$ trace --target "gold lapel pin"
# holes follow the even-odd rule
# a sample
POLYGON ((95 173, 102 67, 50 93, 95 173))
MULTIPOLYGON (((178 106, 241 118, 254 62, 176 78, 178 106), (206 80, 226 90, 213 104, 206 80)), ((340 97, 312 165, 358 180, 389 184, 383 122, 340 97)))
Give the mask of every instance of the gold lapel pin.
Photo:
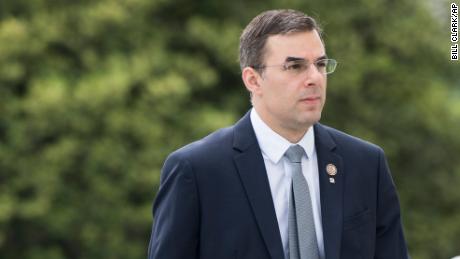
POLYGON ((337 173, 337 169, 335 165, 333 164, 328 164, 326 167, 326 171, 329 176, 330 176, 329 179, 330 183, 335 184, 335 180, 334 177, 337 173))
POLYGON ((333 164, 328 164, 326 167, 326 171, 329 176, 335 176, 337 173, 337 169, 335 165, 333 164))

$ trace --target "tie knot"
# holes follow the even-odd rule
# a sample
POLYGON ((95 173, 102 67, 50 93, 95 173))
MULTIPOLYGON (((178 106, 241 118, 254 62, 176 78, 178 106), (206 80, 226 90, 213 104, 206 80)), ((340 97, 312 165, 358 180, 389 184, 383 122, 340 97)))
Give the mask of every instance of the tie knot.
POLYGON ((291 163, 300 163, 302 155, 305 153, 304 149, 299 145, 292 145, 294 146, 290 146, 285 153, 284 156, 286 156, 291 163))

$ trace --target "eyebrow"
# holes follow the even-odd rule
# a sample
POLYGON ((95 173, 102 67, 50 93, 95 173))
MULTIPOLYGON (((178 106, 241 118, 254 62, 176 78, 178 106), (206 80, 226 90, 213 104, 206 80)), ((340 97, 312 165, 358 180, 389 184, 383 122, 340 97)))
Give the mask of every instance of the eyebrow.
POLYGON ((305 59, 303 58, 298 57, 294 57, 288 56, 285 60, 286 62, 301 61, 305 61, 305 59))
MULTIPOLYGON (((285 62, 301 61, 305 61, 306 60, 305 58, 297 57, 288 56, 287 58, 286 56, 285 62)), ((328 58, 327 55, 323 55, 319 57, 315 60, 317 61, 318 60, 326 59, 328 58)))

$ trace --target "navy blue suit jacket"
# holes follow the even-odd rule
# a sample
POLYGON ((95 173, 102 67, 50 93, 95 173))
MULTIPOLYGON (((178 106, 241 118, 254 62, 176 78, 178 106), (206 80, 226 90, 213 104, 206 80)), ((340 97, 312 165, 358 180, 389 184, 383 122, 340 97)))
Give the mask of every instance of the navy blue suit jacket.
MULTIPOLYGON (((167 159, 162 170, 160 187, 153 206, 154 220, 148 253, 151 259, 283 259, 284 255, 275 211, 263 158, 248 113, 232 127, 219 130, 201 140, 188 145, 172 153, 167 159)), ((399 259, 408 258, 401 222, 399 201, 383 152, 379 147, 320 124, 314 124, 315 140, 318 162, 322 221, 326 259, 399 259), (335 183, 330 183, 326 168, 328 164, 335 164, 338 172, 335 178, 335 183)))

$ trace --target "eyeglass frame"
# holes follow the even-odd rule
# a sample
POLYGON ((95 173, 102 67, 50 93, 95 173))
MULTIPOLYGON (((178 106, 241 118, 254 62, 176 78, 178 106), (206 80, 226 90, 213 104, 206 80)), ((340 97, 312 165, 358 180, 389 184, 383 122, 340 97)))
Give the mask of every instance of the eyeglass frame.
POLYGON ((311 62, 303 58, 293 57, 287 57, 285 62, 283 64, 277 65, 267 65, 255 66, 251 66, 252 68, 257 70, 272 67, 282 67, 284 72, 285 71, 293 71, 291 70, 295 68, 290 68, 287 66, 292 65, 298 65, 300 64, 305 65, 305 69, 303 69, 298 73, 302 72, 307 71, 311 64, 314 64, 317 71, 325 75, 334 73, 337 66, 338 62, 334 59, 329 58, 325 56, 323 56, 313 62, 311 62), (323 61, 327 61, 328 63, 332 60, 333 68, 331 72, 324 71, 324 73, 320 71, 320 67, 316 64, 323 61))

